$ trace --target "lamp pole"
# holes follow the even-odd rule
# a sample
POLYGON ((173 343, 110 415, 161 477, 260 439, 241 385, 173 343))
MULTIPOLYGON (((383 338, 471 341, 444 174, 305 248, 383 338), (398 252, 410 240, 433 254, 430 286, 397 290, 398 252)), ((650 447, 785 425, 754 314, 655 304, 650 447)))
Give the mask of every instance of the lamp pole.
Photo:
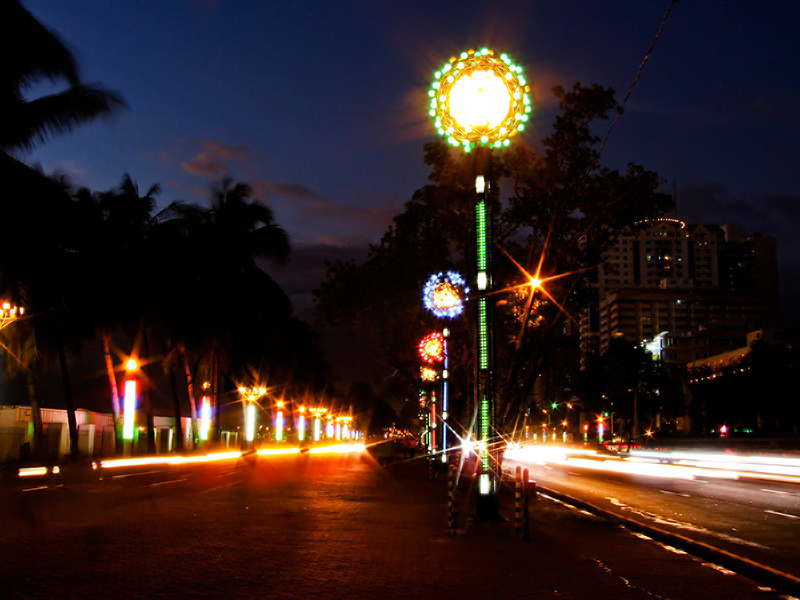
POLYGON ((477 415, 477 437, 480 461, 476 517, 484 521, 499 517, 498 491, 499 469, 498 452, 494 443, 496 435, 496 414, 494 383, 494 349, 493 345, 494 305, 490 297, 493 290, 492 272, 491 149, 509 146, 511 137, 524 130, 531 109, 528 94, 530 90, 522 74, 522 68, 515 64, 504 54, 497 57, 492 50, 484 48, 478 51, 470 50, 454 57, 436 74, 430 92, 430 114, 440 135, 446 137, 449 143, 468 152, 475 150, 475 180, 476 198, 475 221, 475 282, 478 293, 473 313, 476 322, 474 396, 477 415))
POLYGON ((123 456, 130 456, 132 452, 132 446, 134 438, 135 428, 135 419, 137 388, 137 379, 136 374, 139 368, 138 360, 131 358, 125 364, 127 373, 124 383, 124 401, 123 405, 124 409, 123 418, 123 456))
MULTIPOLYGON (((425 285, 423 291, 423 298, 426 308, 440 319, 452 319, 462 314, 466 297, 469 293, 469 289, 461 275, 452 271, 432 275, 425 285)), ((449 412, 449 366, 448 343, 450 332, 449 328, 445 326, 441 330, 442 354, 441 436, 441 463, 448 463, 448 436, 447 432, 449 412)))
POLYGON ((267 390, 263 387, 239 387, 238 390, 245 402, 245 438, 243 442, 243 447, 247 448, 252 446, 254 442, 255 436, 256 407, 257 400, 266 394, 267 390))
POLYGON ((449 406, 448 385, 449 381, 448 356, 448 344, 449 330, 446 326, 442 331, 443 341, 443 356, 444 354, 442 373, 442 409, 441 456, 442 463, 447 463, 448 459, 448 437, 447 432, 449 412, 449 406))

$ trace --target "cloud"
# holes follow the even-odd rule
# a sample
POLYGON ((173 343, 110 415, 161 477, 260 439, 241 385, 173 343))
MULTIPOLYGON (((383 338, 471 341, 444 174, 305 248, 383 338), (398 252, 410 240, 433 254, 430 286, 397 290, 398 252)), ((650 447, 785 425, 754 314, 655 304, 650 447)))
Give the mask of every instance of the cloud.
POLYGON ((249 167, 249 150, 243 146, 230 146, 217 141, 205 139, 200 141, 202 149, 196 153, 192 159, 181 162, 181 166, 185 172, 202 177, 219 178, 230 172, 231 163, 235 163, 249 167))
POLYGON ((291 233, 293 242, 304 244, 324 244, 336 246, 375 243, 386 230, 392 219, 402 208, 403 201, 397 194, 373 192, 353 187, 338 191, 335 196, 324 195, 297 183, 262 181, 253 184, 255 197, 267 201, 274 211, 279 224, 291 233))
POLYGON ((88 174, 89 170, 87 167, 83 166, 76 162, 71 160, 62 159, 56 162, 55 170, 77 179, 88 174))
POLYGON ((779 236, 783 233, 790 234, 800 215, 800 194, 792 193, 769 193, 738 195, 731 193, 725 185, 717 182, 681 186, 678 191, 677 205, 678 215, 681 219, 694 223, 738 224, 750 232, 760 230, 765 235, 779 236))
POLYGON ((254 187, 256 195, 266 197, 279 196, 285 198, 302 202, 325 202, 325 198, 317 193, 302 185, 297 183, 285 183, 266 181, 262 181, 257 183, 254 187))

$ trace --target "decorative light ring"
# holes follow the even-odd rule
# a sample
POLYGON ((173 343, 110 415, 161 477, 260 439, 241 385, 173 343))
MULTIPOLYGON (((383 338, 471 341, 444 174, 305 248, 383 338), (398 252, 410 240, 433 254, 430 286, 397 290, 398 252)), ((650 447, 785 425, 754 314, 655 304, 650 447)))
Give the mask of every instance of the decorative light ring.
POLYGON ((530 89, 519 65, 515 65, 505 53, 496 58, 492 50, 485 48, 479 51, 470 50, 462 53, 459 58, 454 57, 439 71, 435 72, 435 79, 429 92, 430 102, 429 114, 433 118, 439 134, 447 138, 448 142, 454 146, 461 146, 468 152, 477 145, 496 147, 508 146, 512 137, 524 130, 532 109, 528 93, 530 89), (465 102, 466 94, 482 93, 480 104, 465 102), (491 108, 488 119, 477 123, 467 121, 470 117, 474 118, 476 108, 481 114, 481 120, 491 108), (493 99, 498 103, 490 106, 489 99, 493 99), (507 111, 504 104, 506 96, 508 101, 507 111))
POLYGON ((464 299, 469 291, 463 278, 457 273, 450 271, 446 273, 439 273, 430 277, 423 289, 423 299, 426 308, 440 318, 454 318, 463 312, 464 299))
POLYGON ((424 337, 419 345, 419 353, 423 361, 433 364, 444 360, 445 343, 443 335, 439 332, 433 332, 424 337))

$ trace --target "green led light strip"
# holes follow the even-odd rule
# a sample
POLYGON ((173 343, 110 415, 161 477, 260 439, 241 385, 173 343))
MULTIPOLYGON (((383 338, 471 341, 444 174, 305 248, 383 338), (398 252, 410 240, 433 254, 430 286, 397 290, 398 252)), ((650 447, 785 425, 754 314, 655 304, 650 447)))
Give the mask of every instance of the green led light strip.
POLYGON ((487 219, 486 203, 481 199, 477 204, 476 208, 477 230, 477 266, 479 271, 485 271, 487 268, 487 219))
POLYGON ((487 302, 486 298, 480 298, 479 303, 479 369, 488 369, 488 331, 487 308, 487 302))
MULTIPOLYGON (((480 431, 480 439, 485 442, 489 437, 489 417, 490 401, 487 396, 482 396, 480 410, 481 414, 480 431)), ((481 455, 482 459, 488 456, 487 448, 483 448, 481 455)))

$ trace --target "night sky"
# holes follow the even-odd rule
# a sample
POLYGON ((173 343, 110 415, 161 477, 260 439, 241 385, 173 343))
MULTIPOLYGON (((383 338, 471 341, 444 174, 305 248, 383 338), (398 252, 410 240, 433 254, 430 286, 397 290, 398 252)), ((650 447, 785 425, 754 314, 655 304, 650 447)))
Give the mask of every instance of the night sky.
MULTIPOLYGON (((28 11, 60 35, 77 56, 85 82, 98 82, 123 94, 130 108, 109 121, 97 121, 18 157, 71 175, 76 183, 101 191, 115 186, 126 171, 145 189, 161 183, 160 207, 175 199, 203 203, 210 184, 227 173, 252 185, 291 236, 295 255, 287 268, 266 268, 293 298, 299 317, 308 317, 309 291, 323 279, 322 259, 364 257, 368 242, 376 243, 414 190, 427 183, 422 146, 436 136, 427 114, 427 92, 434 73, 452 55, 471 48, 491 47, 524 66, 536 109, 521 142, 534 146, 550 132, 556 107, 551 87, 598 83, 614 88, 622 101, 666 14, 670 0, 391 2, 162 0, 26 0, 28 11)), ((603 154, 602 165, 623 170, 630 161, 660 173, 668 191, 678 190, 678 217, 691 222, 730 223, 777 237, 782 280, 784 320, 791 323, 800 288, 794 277, 800 267, 800 237, 795 230, 800 204, 796 145, 800 137, 799 2, 677 1, 603 154)), ((610 121, 595 131, 605 138, 610 121)))

